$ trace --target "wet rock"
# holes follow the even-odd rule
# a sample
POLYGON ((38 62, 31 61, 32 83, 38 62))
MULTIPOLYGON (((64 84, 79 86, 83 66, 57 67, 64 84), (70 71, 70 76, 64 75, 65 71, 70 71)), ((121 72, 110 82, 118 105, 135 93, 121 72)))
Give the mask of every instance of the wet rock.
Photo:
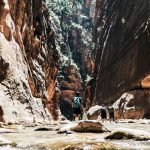
POLYGON ((87 111, 87 116, 89 120, 97 120, 97 119, 100 114, 100 112, 102 108, 102 106, 96 105, 92 107, 87 111))
POLYGON ((111 132, 105 139, 118 140, 126 140, 131 139, 139 141, 148 140, 150 140, 150 133, 145 132, 141 130, 127 129, 128 128, 124 129, 117 129, 111 132))
POLYGON ((59 133, 63 133, 69 131, 71 131, 83 133, 88 132, 99 133, 108 132, 108 131, 100 122, 96 121, 80 121, 78 122, 74 122, 67 125, 61 128, 60 129, 58 132, 59 133))
POLYGON ((142 90, 140 91, 134 91, 126 93, 123 94, 113 105, 115 110, 114 113, 116 119, 139 119, 146 118, 150 115, 149 108, 150 101, 149 100, 150 96, 148 91, 144 91, 142 90))
POLYGON ((55 128, 42 127, 38 128, 33 131, 55 131, 55 128))

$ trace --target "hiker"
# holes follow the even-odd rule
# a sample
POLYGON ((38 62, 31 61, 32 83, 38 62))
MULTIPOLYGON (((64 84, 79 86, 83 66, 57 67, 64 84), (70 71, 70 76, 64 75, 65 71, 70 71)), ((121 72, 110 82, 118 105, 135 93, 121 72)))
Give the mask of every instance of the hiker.
POLYGON ((104 105, 103 103, 102 106, 102 107, 100 111, 101 119, 103 123, 104 121, 109 119, 109 114, 108 110, 104 105))
POLYGON ((114 116, 114 110, 113 106, 109 106, 111 107, 108 107, 109 114, 109 118, 110 122, 113 121, 115 121, 114 116))
POLYGON ((74 120, 78 119, 79 120, 83 118, 81 118, 82 116, 83 110, 82 101, 80 95, 80 94, 77 90, 76 95, 73 100, 72 103, 73 112, 73 116, 74 120))

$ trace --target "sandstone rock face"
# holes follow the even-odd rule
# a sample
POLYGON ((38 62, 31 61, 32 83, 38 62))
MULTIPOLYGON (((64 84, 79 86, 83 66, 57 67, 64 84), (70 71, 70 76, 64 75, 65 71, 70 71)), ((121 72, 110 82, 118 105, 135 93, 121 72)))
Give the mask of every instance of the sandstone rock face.
POLYGON ((55 91, 56 78, 57 74, 57 66, 58 56, 57 52, 55 48, 54 35, 49 18, 48 10, 43 0, 33 0, 29 1, 23 0, 1 0, 0 3, 0 107, 2 109, 0 118, 6 122, 20 123, 25 121, 26 122, 49 122, 51 118, 47 108, 46 109, 47 102, 51 101, 55 91))
POLYGON ((150 88, 150 75, 146 76, 141 82, 142 89, 143 88, 150 88))
POLYGON ((115 109, 115 118, 118 119, 136 119, 149 118, 150 116, 149 108, 150 102, 150 98, 149 91, 144 91, 140 90, 138 91, 133 91, 128 93, 124 93, 113 105, 113 106, 115 109))
MULTIPOLYGON (((149 76, 150 72, 149 68, 150 54, 149 48, 150 43, 149 36, 149 31, 150 27, 149 22, 149 10, 150 6, 149 4, 149 0, 141 1, 143 0, 134 1, 136 0, 118 0, 112 1, 108 0, 102 1, 97 0, 96 13, 96 23, 94 31, 95 51, 95 57, 96 63, 94 80, 95 78, 95 85, 94 83, 95 90, 93 98, 95 102, 100 104, 104 103, 107 104, 111 104, 115 102, 123 93, 129 91, 135 90, 137 91, 133 93, 136 98, 139 95, 144 95, 146 93, 143 89, 147 88, 147 95, 149 92, 149 76), (138 90, 135 89, 142 89, 138 90)), ((138 103, 142 104, 143 99, 142 96, 138 103)), ((139 107, 139 108, 143 109, 143 106, 139 107)), ((135 100, 134 100, 136 105, 136 99, 135 100)))

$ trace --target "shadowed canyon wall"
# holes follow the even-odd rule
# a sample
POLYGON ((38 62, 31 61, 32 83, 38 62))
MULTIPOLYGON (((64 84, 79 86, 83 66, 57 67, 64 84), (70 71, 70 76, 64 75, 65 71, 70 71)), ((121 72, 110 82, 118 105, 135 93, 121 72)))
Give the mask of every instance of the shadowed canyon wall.
POLYGON ((141 108, 147 112, 150 107, 150 84, 149 79, 150 69, 149 70, 150 55, 150 4, 149 0, 101 0, 97 0, 95 26, 93 39, 95 43, 95 51, 94 56, 96 61, 96 65, 94 75, 94 80, 93 87, 95 88, 93 97, 94 103, 104 104, 109 105, 114 103, 124 92, 128 92, 133 94, 134 103, 136 104, 136 97, 138 97, 138 103, 143 103, 144 105, 139 104, 137 107, 141 108), (136 95, 140 95, 139 97, 136 95))
POLYGON ((52 117, 51 116, 48 108, 54 94, 55 90, 57 73, 58 53, 57 54, 54 38, 54 33, 51 27, 51 22, 49 16, 48 9, 45 4, 45 0, 1 0, 0 3, 0 95, 1 121, 21 123, 22 122, 49 122, 52 117))

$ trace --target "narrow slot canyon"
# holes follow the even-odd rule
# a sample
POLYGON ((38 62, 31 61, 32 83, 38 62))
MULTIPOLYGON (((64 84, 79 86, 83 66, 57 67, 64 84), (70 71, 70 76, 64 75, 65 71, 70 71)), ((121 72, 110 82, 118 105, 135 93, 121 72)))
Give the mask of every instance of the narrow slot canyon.
POLYGON ((0 0, 0 134, 0 149, 20 150, 25 149, 37 150, 60 149, 64 150, 71 149, 141 149, 150 149, 150 84, 150 71, 149 67, 150 57, 150 0, 65 0, 0 0))

